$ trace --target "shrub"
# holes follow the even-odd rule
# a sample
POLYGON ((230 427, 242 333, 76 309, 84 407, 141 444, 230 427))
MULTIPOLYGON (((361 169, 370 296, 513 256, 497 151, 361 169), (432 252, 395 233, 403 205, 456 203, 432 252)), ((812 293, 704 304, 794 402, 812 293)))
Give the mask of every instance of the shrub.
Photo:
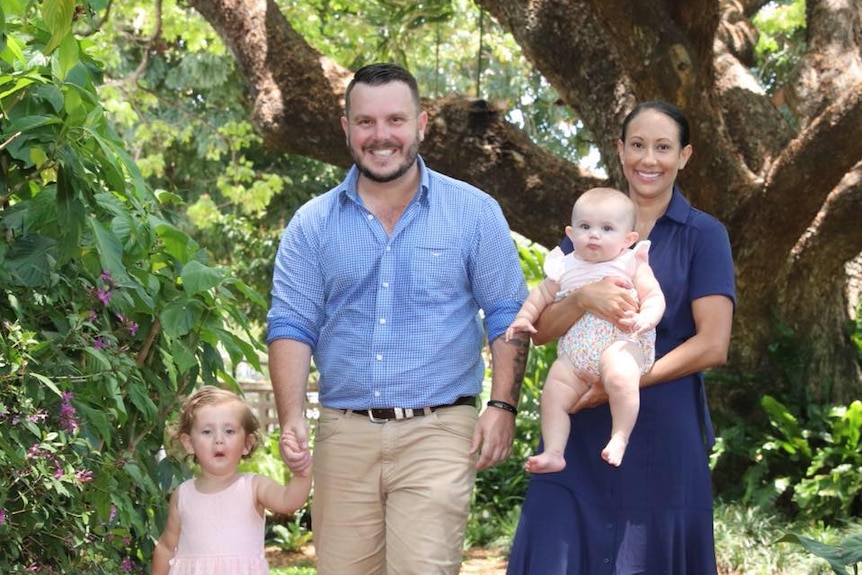
POLYGON ((243 357, 256 366, 258 347, 237 304, 239 296, 262 306, 263 298, 209 263, 201 247, 173 223, 175 216, 167 208, 176 198, 150 190, 105 119, 96 88, 101 70, 70 31, 76 4, 71 0, 54 0, 42 3, 3 3, 0 63, 0 204, 3 208, 0 226, 0 465, 0 573, 142 573, 166 514, 165 494, 185 475, 181 467, 159 457, 166 415, 174 411, 179 399, 202 381, 237 387, 221 356, 225 352, 235 366, 243 357))

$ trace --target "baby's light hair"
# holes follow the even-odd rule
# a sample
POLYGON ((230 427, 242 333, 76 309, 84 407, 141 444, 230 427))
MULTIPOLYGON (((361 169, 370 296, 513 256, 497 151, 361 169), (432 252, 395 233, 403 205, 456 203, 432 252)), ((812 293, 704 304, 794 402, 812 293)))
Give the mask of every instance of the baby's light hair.
POLYGON ((236 402, 244 406, 244 412, 241 420, 241 424, 247 436, 253 437, 254 440, 247 454, 242 455, 244 459, 249 458, 254 452, 262 441, 259 421, 248 403, 236 393, 210 385, 204 385, 185 400, 182 406, 180 414, 180 420, 172 436, 173 441, 178 441, 183 434, 190 435, 197 413, 200 408, 232 402, 236 402))
POLYGON ((576 212, 579 204, 591 202, 599 202, 607 199, 622 201, 629 223, 629 231, 635 230, 637 212, 634 203, 628 195, 621 191, 613 188, 603 187, 596 187, 588 190, 580 195, 573 205, 571 217, 574 226, 576 212))

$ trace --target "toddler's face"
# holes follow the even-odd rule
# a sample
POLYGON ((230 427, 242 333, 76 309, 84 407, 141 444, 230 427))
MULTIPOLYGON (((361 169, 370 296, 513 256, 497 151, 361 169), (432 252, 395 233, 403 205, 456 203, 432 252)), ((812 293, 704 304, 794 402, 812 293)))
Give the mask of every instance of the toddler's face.
POLYGON ((181 438, 187 452, 194 455, 204 471, 213 474, 229 474, 233 472, 243 456, 250 451, 249 438, 242 424, 242 420, 245 408, 242 403, 230 401, 201 407, 197 410, 190 433, 181 438))

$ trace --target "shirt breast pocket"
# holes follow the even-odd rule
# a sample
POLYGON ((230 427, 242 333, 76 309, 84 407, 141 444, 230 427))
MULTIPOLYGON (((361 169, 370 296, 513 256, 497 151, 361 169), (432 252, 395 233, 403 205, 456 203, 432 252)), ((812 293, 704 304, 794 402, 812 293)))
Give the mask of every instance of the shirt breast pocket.
POLYGON ((417 247, 413 252, 410 264, 410 295, 412 303, 421 304, 435 304, 448 302, 465 290, 466 278, 463 264, 459 256, 459 250, 450 248, 417 247))

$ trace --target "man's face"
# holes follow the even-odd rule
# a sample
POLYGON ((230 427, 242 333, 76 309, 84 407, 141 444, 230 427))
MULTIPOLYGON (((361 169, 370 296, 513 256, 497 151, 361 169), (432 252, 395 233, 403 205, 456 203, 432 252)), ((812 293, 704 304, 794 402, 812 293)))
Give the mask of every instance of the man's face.
POLYGON ((424 131, 427 121, 427 114, 418 110, 408 86, 401 81, 377 86, 362 84, 355 85, 350 95, 349 117, 342 117, 342 126, 345 131, 348 146, 354 161, 363 175, 373 181, 381 183, 394 181, 409 171, 415 164, 420 142, 424 139, 424 131))

